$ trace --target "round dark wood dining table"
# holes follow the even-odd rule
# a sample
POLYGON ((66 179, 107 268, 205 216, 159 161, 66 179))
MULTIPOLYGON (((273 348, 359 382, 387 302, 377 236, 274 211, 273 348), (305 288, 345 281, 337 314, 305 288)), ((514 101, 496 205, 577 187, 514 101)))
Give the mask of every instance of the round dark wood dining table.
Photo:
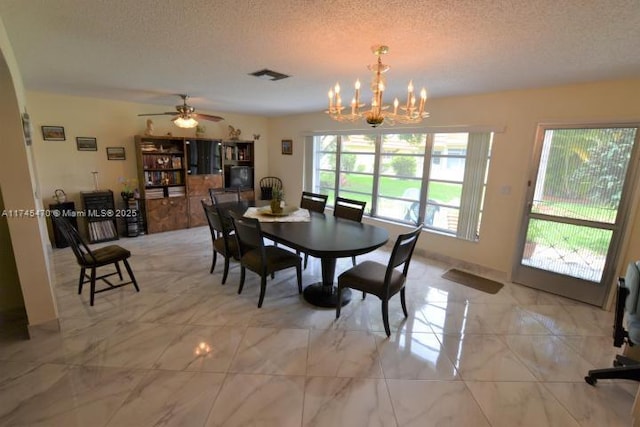
MULTIPOLYGON (((335 274, 337 258, 350 257, 370 252, 384 245, 389 240, 389 234, 384 228, 336 217, 322 213, 310 212, 310 222, 261 222, 260 225, 264 236, 272 240, 320 259, 321 265, 322 281, 305 286, 303 294, 304 298, 310 304, 321 307, 336 307, 337 299, 337 292, 333 282, 335 274)), ((243 201, 235 203, 226 203, 217 205, 223 211, 234 211, 240 213, 246 212, 247 208, 261 205, 261 201, 243 201)), ((351 293, 349 289, 343 289, 341 305, 347 304, 351 298, 351 293)))

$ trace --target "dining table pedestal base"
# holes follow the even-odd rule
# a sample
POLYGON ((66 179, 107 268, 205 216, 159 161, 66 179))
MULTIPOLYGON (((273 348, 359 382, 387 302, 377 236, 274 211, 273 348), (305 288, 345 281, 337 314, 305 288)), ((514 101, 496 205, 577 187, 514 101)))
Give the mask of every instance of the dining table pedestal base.
MULTIPOLYGON (((306 287, 303 292, 303 296, 306 301, 314 306, 330 308, 336 308, 336 304, 338 299, 337 288, 334 286, 324 286, 321 282, 317 282, 306 287)), ((351 290, 347 288, 342 290, 341 301, 341 307, 349 303, 351 299, 351 290)))

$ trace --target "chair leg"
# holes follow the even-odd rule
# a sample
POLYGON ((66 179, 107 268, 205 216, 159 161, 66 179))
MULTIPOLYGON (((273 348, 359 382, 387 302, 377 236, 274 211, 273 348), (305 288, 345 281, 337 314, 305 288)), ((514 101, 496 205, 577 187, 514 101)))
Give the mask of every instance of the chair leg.
POLYGON ((408 317, 408 314, 406 306, 405 293, 405 288, 402 288, 400 293, 401 303, 403 311, 405 317, 408 317))
POLYGON ((306 270, 308 262, 308 254, 305 253, 304 256, 304 269, 306 270))
POLYGON ((336 312, 336 318, 337 320, 340 316, 341 308, 341 303, 342 289, 343 288, 338 285, 337 289, 337 293, 336 312))
POLYGON ((123 281, 123 278, 121 270, 119 263, 120 262, 115 262, 115 267, 119 277, 120 281, 123 281))
POLYGON ((266 274, 262 274, 261 277, 261 283, 260 294, 258 304, 258 308, 261 308, 264 300, 264 298, 266 291, 266 274))
POLYGON ((391 336, 390 335, 390 331, 388 315, 388 300, 383 300, 382 303, 382 312, 383 322, 385 330, 387 337, 391 336))
POLYGON ((355 268, 356 264, 356 257, 354 256, 352 256, 352 264, 355 268))
POLYGON ((217 251, 214 250, 213 253, 212 258, 212 262, 210 270, 210 274, 212 274, 214 271, 217 259, 217 251))
POLYGON ((229 262, 229 257, 225 257, 225 261, 223 274, 222 283, 224 285, 226 281, 228 274, 229 266, 230 260, 229 262))
POLYGON ((137 292, 139 292, 140 291, 136 280, 131 268, 127 260, 125 259, 124 258, 123 263, 132 282, 137 292))
POLYGON ((85 268, 83 267, 81 267, 80 275, 79 279, 78 288, 78 294, 81 294, 84 282, 85 276, 85 268))
POLYGON ((241 268, 240 282, 238 290, 238 294, 242 294, 241 293, 243 289, 245 278, 245 268, 243 265, 241 268))
POLYGON ((96 282, 96 268, 92 266, 91 271, 90 292, 90 306, 94 305, 95 288, 96 282))
POLYGON ((302 294, 303 290, 302 289, 302 270, 301 265, 299 262, 296 266, 297 281, 298 285, 299 294, 302 294))
POLYGON ((366 292, 363 291, 362 294, 362 299, 364 300, 366 297, 366 292))

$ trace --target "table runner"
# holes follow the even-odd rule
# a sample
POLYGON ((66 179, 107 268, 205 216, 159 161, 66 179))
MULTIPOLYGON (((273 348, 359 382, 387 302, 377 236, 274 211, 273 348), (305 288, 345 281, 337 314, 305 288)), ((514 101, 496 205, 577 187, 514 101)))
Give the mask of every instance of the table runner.
POLYGON ((283 216, 277 216, 262 214, 259 212, 259 208, 253 207, 249 207, 244 214, 245 217, 258 219, 261 222, 310 222, 310 215, 308 209, 298 209, 290 214, 283 216))

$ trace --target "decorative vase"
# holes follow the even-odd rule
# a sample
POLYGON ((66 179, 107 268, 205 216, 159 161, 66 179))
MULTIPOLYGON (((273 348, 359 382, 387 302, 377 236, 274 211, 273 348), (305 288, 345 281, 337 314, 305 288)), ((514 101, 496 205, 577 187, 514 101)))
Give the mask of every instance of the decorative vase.
POLYGON ((282 210, 281 204, 281 200, 279 199, 274 198, 273 200, 272 198, 270 205, 272 213, 281 213, 283 209, 282 210))

